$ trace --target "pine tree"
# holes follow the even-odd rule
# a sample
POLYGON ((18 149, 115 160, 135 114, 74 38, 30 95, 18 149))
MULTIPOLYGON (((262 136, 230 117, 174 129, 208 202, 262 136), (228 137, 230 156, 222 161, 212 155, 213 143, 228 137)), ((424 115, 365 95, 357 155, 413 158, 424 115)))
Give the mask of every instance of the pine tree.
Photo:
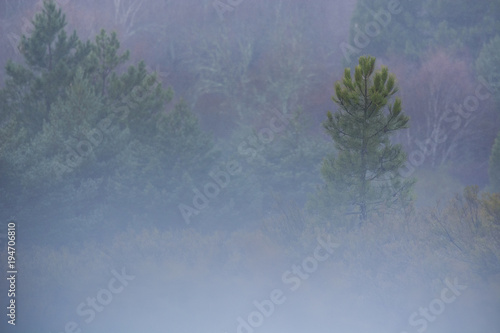
POLYGON ((134 134, 130 131, 131 139, 125 148, 117 157, 117 165, 112 178, 112 194, 109 200, 112 206, 118 207, 116 215, 124 213, 129 216, 147 211, 150 218, 156 218, 166 224, 180 218, 177 212, 179 202, 191 204, 193 196, 192 188, 206 184, 210 171, 215 165, 219 154, 210 135, 206 133, 201 129, 197 118, 189 109, 186 103, 180 100, 170 112, 160 112, 147 139, 134 140, 134 134))
POLYGON ((104 29, 102 29, 99 35, 96 36, 95 42, 92 46, 92 51, 88 62, 89 72, 93 73, 95 83, 98 87, 98 91, 103 95, 105 95, 110 76, 116 69, 120 65, 129 59, 129 50, 118 56, 118 50, 120 46, 116 33, 112 32, 110 36, 107 35, 104 29))
POLYGON ((58 97, 64 95, 65 90, 73 78, 77 67, 90 52, 90 45, 81 43, 74 31, 69 38, 65 31, 66 23, 65 16, 52 0, 44 2, 42 12, 36 14, 32 22, 33 30, 29 36, 23 35, 19 45, 19 49, 24 58, 26 66, 16 64, 9 62, 6 67, 7 80, 3 95, 2 107, 7 108, 9 112, 16 112, 31 133, 35 133, 42 128, 43 121, 47 116, 52 105, 58 97))
POLYGON ((398 171, 405 163, 407 156, 400 145, 390 144, 389 135, 393 132, 407 127, 409 119, 402 111, 402 103, 398 97, 392 104, 389 100, 398 90, 395 78, 385 66, 375 72, 375 58, 367 56, 359 57, 359 65, 355 67, 354 81, 349 68, 345 69, 343 81, 335 84, 335 96, 331 98, 338 106, 338 111, 333 114, 328 111, 327 120, 323 124, 326 131, 334 141, 337 152, 336 156, 329 156, 324 160, 321 171, 326 184, 325 193, 329 200, 333 200, 345 207, 353 208, 363 221, 367 219, 370 211, 382 205, 390 205, 401 199, 407 199, 414 180, 403 180, 398 171))
MULTIPOLYGON (((284 201, 301 206, 303 205, 314 186, 319 181, 319 166, 323 157, 331 151, 328 147, 324 145, 324 141, 306 134, 310 128, 306 114, 300 108, 289 115, 283 116, 281 126, 276 132, 269 131, 269 127, 263 127, 259 132, 255 131, 244 138, 244 144, 239 146, 243 155, 249 164, 249 171, 255 174, 258 184, 264 194, 264 209, 268 210, 275 205, 274 199, 278 196, 284 201), (260 135, 267 132, 272 134, 266 141, 261 140, 260 135)), ((276 108, 275 115, 279 112, 276 108)))
POLYGON ((34 229, 61 233, 90 231, 104 213, 117 217, 119 212, 127 213, 120 222, 136 214, 165 213, 169 208, 176 213, 181 191, 193 195, 183 177, 188 174, 196 184, 206 181, 207 173, 214 161, 213 143, 199 126, 196 116, 182 102, 170 113, 164 107, 173 97, 173 90, 163 88, 155 73, 149 73, 144 62, 129 66, 122 74, 118 72, 129 56, 129 52, 119 52, 120 44, 115 34, 101 31, 93 43, 81 43, 75 33, 69 38, 64 31, 65 17, 52 1, 45 1, 43 10, 35 16, 33 32, 21 41, 20 48, 25 58, 25 64, 8 63, 5 87, 0 90, 0 208, 7 208, 34 229))

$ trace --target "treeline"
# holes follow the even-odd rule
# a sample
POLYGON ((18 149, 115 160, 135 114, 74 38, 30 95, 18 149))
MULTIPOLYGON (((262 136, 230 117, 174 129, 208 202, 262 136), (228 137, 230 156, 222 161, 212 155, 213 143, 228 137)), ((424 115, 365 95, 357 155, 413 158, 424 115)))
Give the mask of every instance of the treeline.
POLYGON ((131 54, 122 51, 116 34, 102 30, 93 41, 82 41, 75 32, 67 33, 65 16, 53 1, 46 1, 42 11, 34 16, 32 33, 22 37, 19 47, 24 59, 22 65, 10 61, 6 67, 6 80, 0 94, 2 128, 0 164, 2 169, 1 190, 3 219, 12 217, 25 222, 28 233, 39 239, 41 235, 62 241, 100 230, 103 236, 108 231, 128 225, 144 227, 154 225, 161 228, 183 228, 198 216, 201 227, 238 228, 272 210, 274 198, 303 205, 319 178, 318 165, 328 148, 320 146, 320 142, 303 134, 306 128, 305 116, 298 107, 293 111, 288 107, 261 109, 260 124, 242 110, 240 121, 248 120, 233 137, 238 144, 216 143, 212 135, 201 129, 197 118, 181 98, 174 98, 172 89, 163 87, 156 73, 150 72, 143 62, 126 66, 131 54), (230 164, 236 157, 238 165, 230 164))
MULTIPOLYGON (((328 100, 336 92, 325 89, 339 78, 346 60, 340 33, 330 24, 322 3, 305 5, 293 1, 286 5, 266 3, 261 25, 250 24, 260 8, 240 6, 224 14, 222 22, 211 2, 205 2, 189 13, 196 24, 184 30, 182 16, 187 7, 172 4, 159 7, 173 20, 156 26, 162 11, 135 8, 132 2, 114 4, 131 8, 115 8, 114 23, 133 51, 122 51, 117 33, 98 30, 88 42, 69 30, 65 16, 54 2, 45 2, 28 33, 17 41, 22 62, 8 62, 0 98, 1 135, 0 152, 2 211, 5 219, 15 216, 37 231, 67 236, 67 232, 90 232, 98 226, 104 230, 122 228, 124 224, 181 228, 198 222, 201 228, 233 228, 259 224, 262 218, 304 210, 308 202, 317 214, 322 206, 329 214, 336 201, 328 197, 318 204, 317 186, 326 180, 320 169, 325 156, 334 156, 334 144, 317 129, 335 105, 328 100), (339 38, 339 44, 323 43, 322 28, 326 36, 339 38), (181 92, 182 98, 174 96, 173 89, 165 87, 166 81, 181 92), (149 64, 132 60, 144 54, 149 64), (127 19, 126 13, 135 13, 134 20, 127 19), (150 70, 159 64, 159 73, 150 70)), ((399 2, 396 10, 393 2, 381 1, 369 4, 359 0, 353 12, 350 38, 343 41, 389 65, 396 75, 404 113, 410 116, 410 128, 395 133, 391 140, 402 144, 408 158, 407 172, 440 171, 467 184, 489 185, 488 192, 497 191, 498 144, 491 150, 498 128, 494 80, 498 17, 495 3, 455 4, 450 14, 446 2, 399 2), (367 45, 356 45, 359 33, 372 35, 367 45), (379 34, 365 30, 375 22, 381 27, 379 34), (480 32, 482 45, 475 45, 480 32), (383 14, 391 9, 391 17, 383 14)), ((91 3, 81 3, 82 14, 76 17, 72 3, 63 3, 81 30, 90 22, 112 11, 112 7, 90 16, 91 3)), ((28 13, 31 6, 9 4, 11 13, 28 13)))

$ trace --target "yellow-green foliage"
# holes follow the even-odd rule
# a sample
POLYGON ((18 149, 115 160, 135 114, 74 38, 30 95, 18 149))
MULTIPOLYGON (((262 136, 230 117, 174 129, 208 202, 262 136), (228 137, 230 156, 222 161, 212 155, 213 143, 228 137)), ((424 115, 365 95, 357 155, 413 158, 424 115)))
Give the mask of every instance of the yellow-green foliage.
POLYGON ((500 193, 484 193, 481 200, 482 210, 486 220, 491 222, 495 227, 500 227, 500 193))
POLYGON ((440 236, 442 248, 447 249, 447 255, 460 262, 465 263, 479 275, 484 276, 500 272, 500 228, 498 224, 498 210, 499 198, 497 194, 484 193, 481 197, 478 186, 469 186, 464 189, 463 194, 457 195, 443 208, 436 207, 430 214, 428 218, 434 228, 435 233, 440 236))

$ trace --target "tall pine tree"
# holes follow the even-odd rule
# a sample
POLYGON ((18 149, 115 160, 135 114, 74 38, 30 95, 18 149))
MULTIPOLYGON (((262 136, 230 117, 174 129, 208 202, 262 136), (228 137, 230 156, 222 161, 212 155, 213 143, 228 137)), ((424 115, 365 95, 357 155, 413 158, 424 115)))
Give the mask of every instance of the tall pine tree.
POLYGON ((400 145, 391 144, 389 135, 393 132, 407 127, 409 119, 402 111, 401 99, 397 98, 390 104, 389 99, 398 91, 395 78, 385 66, 375 72, 375 58, 367 56, 359 57, 359 64, 355 69, 354 80, 349 67, 345 69, 343 81, 335 84, 335 96, 331 98, 338 105, 338 111, 334 114, 328 112, 324 127, 335 143, 337 154, 326 158, 323 163, 321 171, 326 184, 322 191, 325 206, 342 206, 352 213, 359 214, 361 220, 367 220, 370 212, 382 205, 389 206, 401 199, 407 199, 414 180, 403 180, 398 170, 405 165, 406 155, 400 145))

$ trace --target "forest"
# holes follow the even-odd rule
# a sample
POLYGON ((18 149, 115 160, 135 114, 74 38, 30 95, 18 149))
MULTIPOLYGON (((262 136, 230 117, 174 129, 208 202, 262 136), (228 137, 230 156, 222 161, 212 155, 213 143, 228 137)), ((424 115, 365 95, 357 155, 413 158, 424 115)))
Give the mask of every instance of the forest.
POLYGON ((0 284, 4 312, 0 327, 1 332, 135 332, 298 333, 302 332, 403 333, 496 333, 500 332, 500 13, 500 1, 444 0, 287 0, 103 0, 0 0, 0 257, 6 278, 0 284))

